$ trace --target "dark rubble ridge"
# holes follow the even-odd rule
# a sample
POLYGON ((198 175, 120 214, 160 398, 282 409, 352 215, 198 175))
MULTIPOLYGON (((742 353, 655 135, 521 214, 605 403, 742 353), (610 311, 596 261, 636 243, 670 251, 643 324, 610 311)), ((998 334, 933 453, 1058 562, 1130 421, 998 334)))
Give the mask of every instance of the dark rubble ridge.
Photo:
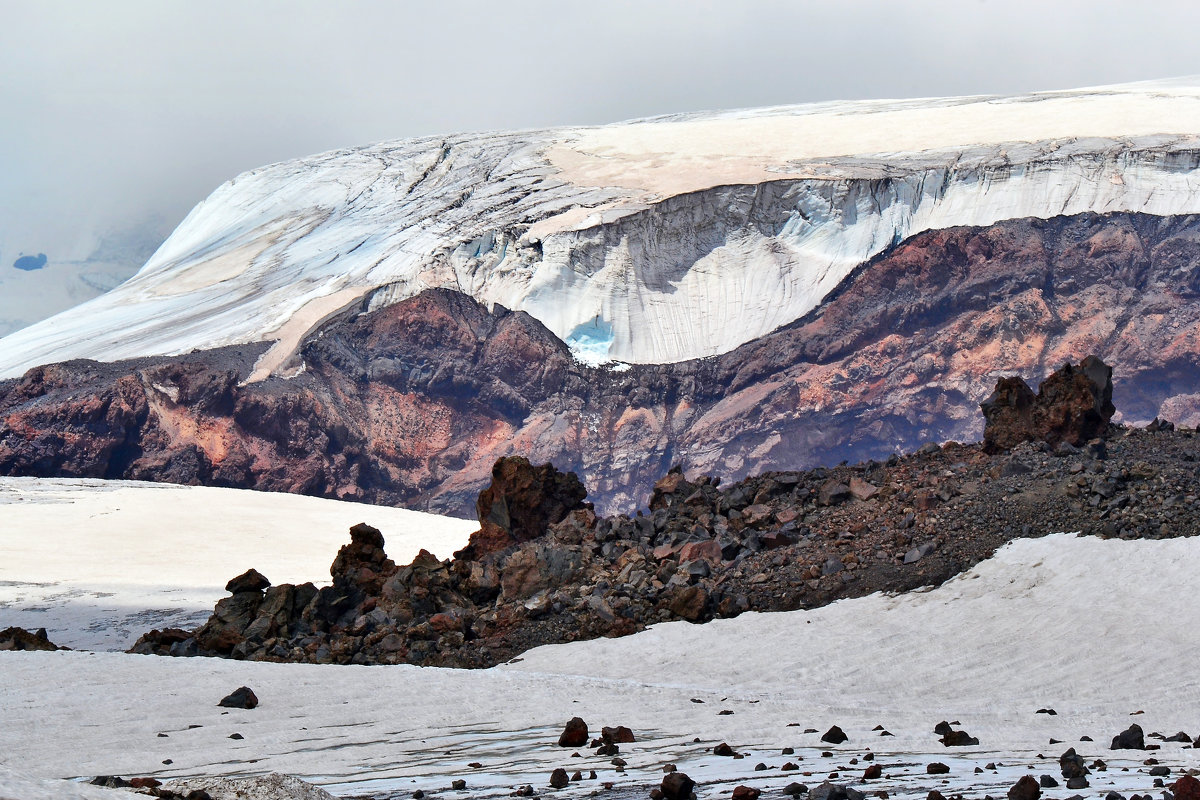
POLYGON ((725 487, 708 475, 690 479, 676 469, 657 481, 647 512, 599 519, 583 500, 587 493, 574 475, 512 457, 497 461, 492 484, 479 497, 481 529, 453 559, 440 560, 423 550, 410 565, 398 566, 385 557, 382 534, 367 525, 357 525, 331 567, 332 586, 274 586, 253 570, 231 581, 211 620, 195 631, 172 629, 148 632, 130 651, 136 653, 300 662, 488 667, 539 645, 634 633, 653 623, 674 620, 700 622, 750 611, 778 611, 818 607, 839 599, 937 585, 980 562, 1011 539, 1074 531, 1105 537, 1160 538, 1195 535, 1200 529, 1200 437, 1157 420, 1143 430, 1110 425, 1111 370, 1088 360, 1048 378, 1037 395, 1004 379, 983 407, 989 425, 984 444, 927 444, 914 453, 880 462, 763 474, 725 487), (1038 439, 990 453, 1022 418, 1035 427, 1038 439), (1074 402, 1082 414, 1053 405, 1074 402))

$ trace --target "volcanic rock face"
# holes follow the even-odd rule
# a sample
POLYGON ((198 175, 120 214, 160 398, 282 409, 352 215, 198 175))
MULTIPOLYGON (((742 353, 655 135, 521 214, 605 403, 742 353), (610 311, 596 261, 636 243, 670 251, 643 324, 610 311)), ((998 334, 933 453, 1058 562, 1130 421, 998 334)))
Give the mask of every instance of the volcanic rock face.
POLYGON ((984 446, 990 451, 1007 450, 1024 441, 1043 441, 1053 445, 1064 442, 1077 447, 1093 438, 1106 436, 1109 422, 1115 411, 1112 401, 1112 368, 1094 356, 1088 356, 1078 366, 1066 365, 1044 380, 1036 396, 1024 381, 1016 377, 1001 378, 991 396, 980 405, 985 419, 984 446))
MULTIPOLYGON (((696 622, 743 613, 819 606, 841 598, 938 584, 985 558, 1011 538, 1074 530, 1122 538, 1194 535, 1200 531, 1200 506, 1187 500, 1195 481, 1198 452, 1195 430, 1115 430, 1105 448, 1052 448, 1044 442, 1019 444, 1007 453, 988 455, 980 444, 935 446, 906 457, 802 472, 774 472, 726 486, 706 475, 692 479, 675 470, 657 482, 651 512, 598 519, 588 508, 577 508, 526 540, 488 551, 467 548, 444 562, 423 551, 409 565, 397 567, 384 555, 382 534, 367 525, 356 526, 333 564, 331 586, 271 586, 253 572, 235 578, 209 621, 195 631, 153 631, 138 642, 133 652, 327 663, 403 663, 470 667, 494 665, 537 645, 632 633, 651 623, 674 620, 696 622), (872 487, 865 500, 846 492, 822 501, 822 489, 831 483, 872 487)), ((576 485, 566 474, 517 462, 497 465, 500 485, 513 474, 543 474, 540 493, 524 492, 529 519, 549 519, 562 511, 558 487, 576 485)), ((974 738, 944 725, 946 746, 970 745, 974 738)), ((485 490, 493 502, 504 494, 502 485, 485 490)))
POLYGON ((559 522, 572 511, 584 508, 583 501, 588 493, 574 473, 560 473, 550 463, 535 467, 526 459, 518 456, 499 459, 493 467, 491 483, 479 496, 475 507, 482 529, 473 534, 465 552, 477 557, 541 536, 551 524, 559 522))
POLYGON ((1127 421, 1162 417, 1191 426, 1200 421, 1200 220, 1130 215, 1006 221, 985 229, 958 228, 921 234, 854 272, 822 306, 802 320, 715 359, 617 370, 590 368, 572 359, 566 345, 528 315, 497 307, 490 312, 461 294, 438 289, 375 311, 336 317, 302 348, 305 371, 292 379, 241 384, 261 349, 231 349, 108 365, 75 361, 34 369, 20 379, 0 384, 0 472, 13 475, 117 477, 288 491, 470 515, 498 457, 516 453, 577 473, 601 512, 628 511, 645 503, 655 481, 669 465, 733 479, 771 469, 877 458, 933 440, 976 440, 984 431, 975 406, 1005 373, 1040 378, 1047 364, 1063 364, 1091 351, 1119 368, 1112 392, 1127 421))

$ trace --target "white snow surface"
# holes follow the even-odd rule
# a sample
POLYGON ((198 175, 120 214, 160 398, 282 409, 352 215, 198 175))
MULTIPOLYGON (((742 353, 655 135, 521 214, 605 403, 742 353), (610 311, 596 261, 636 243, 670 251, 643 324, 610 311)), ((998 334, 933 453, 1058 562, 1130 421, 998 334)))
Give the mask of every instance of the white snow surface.
POLYGON ((121 481, 0 477, 0 630, 13 624, 32 630, 45 627, 52 642, 64 646, 97 650, 124 650, 150 628, 194 627, 207 619, 229 579, 253 567, 274 583, 329 583, 329 568, 340 546, 349 542, 349 527, 363 521, 381 530, 388 554, 399 563, 408 563, 422 547, 444 558, 463 546, 478 523, 407 510, 293 495, 244 490, 121 481))
POLYGON ((292 372, 299 341, 333 313, 388 305, 435 286, 460 290, 488 304, 528 311, 590 362, 668 362, 723 353, 806 314, 858 265, 905 237, 929 229, 1086 212, 1196 213, 1200 208, 1200 77, 1018 96, 848 102, 678 115, 606 126, 399 140, 276 164, 239 175, 199 204, 135 277, 102 297, 0 339, 0 377, 17 376, 31 366, 80 356, 105 360, 275 340, 251 379, 292 372))
MULTIPOLYGON (((543 788, 554 767, 598 771, 598 780, 573 784, 567 795, 585 795, 605 779, 629 785, 657 784, 667 761, 701 781, 700 798, 724 797, 735 782, 776 789, 795 779, 814 786, 835 770, 854 785, 866 764, 848 762, 871 748, 887 777, 882 784, 897 798, 923 798, 930 788, 1001 796, 1021 774, 1057 773, 1056 757, 1068 747, 1109 762, 1108 772, 1093 772, 1091 791, 1151 792, 1143 751, 1108 751, 1108 739, 1136 721, 1148 732, 1197 734, 1200 687, 1191 676, 1200 648, 1193 576, 1200 538, 1129 542, 1057 534, 1036 540, 1017 540, 972 570, 936 589, 899 596, 873 595, 810 611, 746 615, 701 625, 664 623, 632 637, 539 648, 507 665, 481 672, 430 668, 293 665, 77 652, 0 652, 0 770, 0 790, 16 780, 117 774, 178 778, 282 772, 313 782, 338 795, 447 790, 451 779, 464 778, 471 796, 505 795, 521 783, 543 788), (583 716, 594 733, 603 725, 629 725, 639 741, 621 746, 624 773, 583 747, 579 759, 554 744, 566 719, 583 716), (939 720, 950 720, 982 742, 977 747, 943 749, 932 730, 939 720), (253 687, 262 704, 250 711, 218 709, 216 702, 239 684, 253 687), (844 745, 822 744, 817 734, 836 723, 850 736, 844 745), (742 760, 715 757, 709 750, 723 740, 748 756, 742 760), (924 774, 931 759, 951 765, 947 782, 924 774), (812 777, 777 768, 793 759, 812 777), (1002 762, 997 771, 972 772, 986 762, 1002 762), (794 756, 780 756, 783 745, 797 748, 794 756), (896 735, 881 738, 877 723, 896 735)), ((1173 771, 1200 766, 1200 751, 1166 743, 1154 756, 1173 771)))

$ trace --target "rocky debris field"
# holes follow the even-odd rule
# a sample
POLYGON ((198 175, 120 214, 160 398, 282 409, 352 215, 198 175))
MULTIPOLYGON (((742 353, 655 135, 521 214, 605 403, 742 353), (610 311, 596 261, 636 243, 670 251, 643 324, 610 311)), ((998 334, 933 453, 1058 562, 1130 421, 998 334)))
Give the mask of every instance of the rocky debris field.
MULTIPOLYGON (((1042 752, 999 754, 944 720, 926 731, 933 749, 925 752, 891 752, 887 746, 891 733, 879 725, 873 730, 854 730, 851 738, 838 725, 823 733, 795 722, 794 746, 775 748, 697 737, 679 741, 666 761, 659 742, 645 742, 629 727, 612 725, 595 732, 581 717, 573 717, 554 743, 561 754, 541 780, 500 789, 489 775, 487 763, 469 761, 457 778, 452 771, 441 788, 385 789, 352 795, 352 800, 419 800, 441 796, 523 797, 591 795, 612 799, 693 800, 697 797, 755 800, 761 796, 813 800, 863 800, 870 796, 961 800, 965 797, 1041 800, 1069 791, 1068 800, 1093 793, 1109 800, 1198 800, 1200 783, 1190 751, 1200 744, 1185 732, 1145 734, 1136 722, 1103 745, 1101 732, 1070 744, 1052 738, 1042 752)), ((123 789, 168 800, 219 800, 248 797, 327 800, 334 795, 292 776, 273 774, 251 779, 203 778, 161 781, 152 777, 99 776, 91 781, 92 785, 123 789)), ((1040 709, 1034 713, 1055 715, 1054 709, 1040 709)))
POLYGON ((760 475, 725 487, 709 476, 689 477, 675 468, 657 482, 648 509, 633 516, 596 517, 576 477, 514 457, 500 459, 476 506, 482 528, 453 559, 440 560, 423 550, 409 565, 397 566, 387 557, 381 532, 358 524, 331 566, 331 585, 275 585, 253 570, 233 579, 210 620, 197 630, 152 630, 130 652, 298 662, 486 667, 506 661, 537 645, 630 634, 658 622, 681 619, 697 623, 743 613, 809 608, 878 591, 900 592, 941 583, 986 558, 1008 540, 1071 530, 1104 537, 1155 538, 1192 535, 1200 531, 1200 443, 1195 432, 1156 421, 1144 430, 1110 426, 1111 370, 1096 359, 1047 378, 1037 396, 1003 381, 984 407, 989 419, 985 444, 928 444, 913 454, 853 465, 760 475), (1022 414, 1036 398, 1060 398, 1022 414))

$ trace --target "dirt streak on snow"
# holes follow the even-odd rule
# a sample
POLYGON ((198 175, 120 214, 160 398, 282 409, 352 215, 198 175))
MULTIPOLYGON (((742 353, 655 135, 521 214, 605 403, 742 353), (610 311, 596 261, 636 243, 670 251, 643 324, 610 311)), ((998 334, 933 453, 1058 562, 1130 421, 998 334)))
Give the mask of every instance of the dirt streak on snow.
POLYGON ((364 520, 383 531, 390 556, 405 564, 423 547, 444 558, 464 545, 477 523, 406 510, 292 495, 219 488, 78 479, 0 478, 0 626, 46 627, 53 642, 75 648, 123 650, 150 627, 189 626, 206 620, 229 579, 253 566, 275 583, 329 582, 329 567, 339 547, 349 541, 348 527, 364 520))
MULTIPOLYGON (((1094 776, 1093 785, 1150 790, 1139 752, 1111 753, 1106 740, 1136 720, 1149 732, 1195 731, 1200 690, 1189 675, 1200 649, 1200 632, 1190 623, 1200 609, 1191 578, 1200 540, 1112 541, 1058 535, 1013 543, 967 574, 935 590, 898 597, 870 596, 807 612, 749 615, 699 626, 671 622, 627 638, 539 648, 517 662, 484 672, 400 667, 347 667, 169 659, 101 653, 0 653, 0 761, 40 775, 151 774, 161 777, 284 771, 325 785, 336 793, 444 788, 462 776, 475 794, 501 794, 524 782, 543 787, 552 768, 597 769, 601 779, 645 784, 658 781, 665 761, 713 782, 753 777, 757 785, 782 786, 797 773, 752 772, 755 761, 781 766, 780 746, 795 746, 810 785, 837 767, 854 783, 863 765, 849 766, 848 758, 874 748, 901 798, 947 788, 922 774, 927 760, 953 762, 952 787, 1009 784, 1032 765, 1051 774, 1055 763, 1036 758, 1039 751, 1055 757, 1073 743, 1088 757, 1110 760, 1110 772, 1094 776), (586 749, 580 759, 553 745, 564 721, 577 714, 594 726, 628 724, 640 741, 622 747, 624 775, 586 749), (947 752, 931 731, 941 719, 953 720, 981 741, 980 747, 947 752), (219 709, 216 700, 242 683, 255 689, 263 704, 253 711, 219 709), (802 729, 845 728, 851 741, 833 748, 802 729), (722 739, 751 755, 737 762, 706 753, 722 739), (999 759, 1008 770, 976 777, 973 765, 999 759), (896 735, 883 738, 871 730, 878 723, 896 735), (1040 706, 1056 708, 1058 716, 1034 714, 1040 706)), ((1200 751, 1167 744, 1156 756, 1175 769, 1200 766, 1200 751)))

